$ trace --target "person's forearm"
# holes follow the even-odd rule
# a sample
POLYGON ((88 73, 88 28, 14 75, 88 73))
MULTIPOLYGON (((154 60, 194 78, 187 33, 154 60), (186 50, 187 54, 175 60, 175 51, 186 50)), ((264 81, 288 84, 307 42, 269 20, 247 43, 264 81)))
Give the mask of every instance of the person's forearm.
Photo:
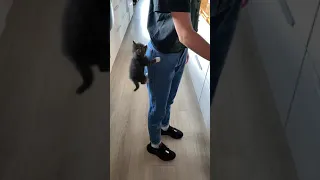
POLYGON ((182 39, 181 37, 180 42, 193 51, 205 59, 210 61, 210 44, 196 32, 194 31, 189 31, 191 32, 187 33, 186 34, 182 39))

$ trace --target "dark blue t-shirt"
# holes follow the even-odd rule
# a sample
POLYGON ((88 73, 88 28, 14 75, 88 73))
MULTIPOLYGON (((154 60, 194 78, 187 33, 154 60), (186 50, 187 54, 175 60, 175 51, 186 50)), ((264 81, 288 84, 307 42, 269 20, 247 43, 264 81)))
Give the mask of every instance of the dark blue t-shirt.
POLYGON ((190 0, 150 0, 149 12, 148 19, 148 24, 147 26, 151 41, 157 50, 163 53, 174 53, 179 52, 187 48, 179 41, 177 33, 172 19, 171 12, 191 12, 190 0))

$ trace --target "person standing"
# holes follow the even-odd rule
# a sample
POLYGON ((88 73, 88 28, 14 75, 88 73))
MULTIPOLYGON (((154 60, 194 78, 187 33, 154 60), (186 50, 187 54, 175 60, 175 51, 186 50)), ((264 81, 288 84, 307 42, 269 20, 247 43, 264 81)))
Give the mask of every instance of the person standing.
POLYGON ((195 26, 197 19, 196 17, 198 13, 194 4, 200 2, 191 0, 150 0, 147 28, 150 36, 150 40, 146 54, 149 60, 160 57, 161 62, 146 68, 146 73, 149 79, 147 86, 148 90, 149 98, 148 127, 149 132, 150 142, 147 146, 148 152, 157 156, 162 160, 167 161, 173 160, 176 156, 175 152, 169 149, 161 140, 161 135, 167 135, 175 139, 182 139, 183 133, 178 129, 170 126, 170 111, 176 95, 181 80, 185 65, 188 59, 188 48, 192 50, 204 58, 210 61, 210 44, 205 41, 195 30, 195 26))
POLYGON ((221 73, 223 69, 230 45, 231 44, 236 27, 240 9, 244 7, 248 4, 248 0, 214 0, 211 6, 211 25, 210 25, 212 45, 211 48, 211 52, 214 59, 210 64, 211 68, 211 73, 210 81, 211 79, 210 89, 210 93, 211 93, 210 97, 211 105, 213 100, 219 80, 221 73))

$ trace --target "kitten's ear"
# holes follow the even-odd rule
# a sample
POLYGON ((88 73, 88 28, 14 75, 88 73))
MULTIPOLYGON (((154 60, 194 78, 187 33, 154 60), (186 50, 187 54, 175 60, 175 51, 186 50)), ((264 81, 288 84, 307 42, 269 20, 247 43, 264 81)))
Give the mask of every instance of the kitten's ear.
POLYGON ((144 48, 147 49, 147 45, 145 45, 144 48))
POLYGON ((137 42, 133 41, 133 45, 136 45, 136 43, 137 42))

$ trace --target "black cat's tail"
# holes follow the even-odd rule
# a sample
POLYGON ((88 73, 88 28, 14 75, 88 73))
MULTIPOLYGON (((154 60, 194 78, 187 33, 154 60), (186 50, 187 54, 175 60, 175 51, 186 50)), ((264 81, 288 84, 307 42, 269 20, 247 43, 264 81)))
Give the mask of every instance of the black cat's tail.
POLYGON ((82 85, 77 88, 76 93, 80 95, 81 94, 85 92, 86 90, 90 88, 93 82, 93 78, 94 79, 92 70, 90 66, 86 66, 82 65, 84 66, 78 66, 77 68, 83 80, 83 81, 82 85))
POLYGON ((133 90, 136 91, 139 89, 139 82, 135 81, 132 82, 135 84, 136 88, 133 90))

